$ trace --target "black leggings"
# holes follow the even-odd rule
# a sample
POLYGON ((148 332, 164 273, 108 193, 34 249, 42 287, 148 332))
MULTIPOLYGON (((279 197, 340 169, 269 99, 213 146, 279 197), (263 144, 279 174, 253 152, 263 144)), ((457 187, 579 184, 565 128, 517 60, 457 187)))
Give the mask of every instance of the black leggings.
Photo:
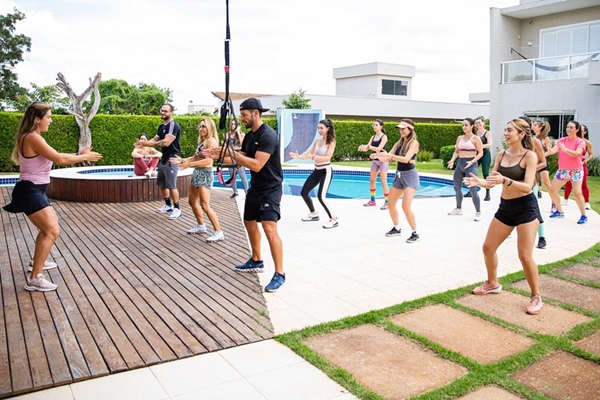
POLYGON ((326 202, 326 195, 329 189, 333 174, 332 166, 328 166, 323 169, 315 169, 307 178, 301 190, 301 195, 312 214, 315 210, 310 194, 312 189, 319 185, 318 196, 319 201, 327 213, 330 219, 334 217, 333 216, 326 202))

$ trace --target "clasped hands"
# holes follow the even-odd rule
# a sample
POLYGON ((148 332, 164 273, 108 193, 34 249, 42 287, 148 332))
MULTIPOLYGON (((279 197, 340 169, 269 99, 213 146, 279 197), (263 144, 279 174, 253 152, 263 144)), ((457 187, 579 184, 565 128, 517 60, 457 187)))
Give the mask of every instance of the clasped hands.
MULTIPOLYGON (((502 185, 505 179, 506 178, 496 171, 494 171, 484 180, 490 188, 491 188, 499 184, 502 185)), ((475 174, 471 173, 467 177, 463 178, 463 182, 466 186, 470 188, 475 187, 479 185, 479 178, 475 174)))

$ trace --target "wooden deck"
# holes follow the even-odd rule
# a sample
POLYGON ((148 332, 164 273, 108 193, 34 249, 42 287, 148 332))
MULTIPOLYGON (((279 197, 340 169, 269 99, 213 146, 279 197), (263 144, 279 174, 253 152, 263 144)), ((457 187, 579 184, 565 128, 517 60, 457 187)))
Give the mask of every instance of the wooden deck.
MULTIPOLYGON (((0 330, 0 398, 66 384, 271 338, 273 333, 261 287, 255 274, 236 273, 231 265, 247 260, 249 253, 246 236, 237 207, 228 190, 213 190, 211 204, 218 214, 226 238, 224 242, 209 244, 204 241, 205 235, 188 235, 184 232, 195 222, 186 198, 182 199, 183 218, 174 222, 155 212, 160 202, 91 204, 56 201, 52 204, 59 217, 62 232, 48 258, 58 263, 59 268, 45 272, 60 287, 54 292, 28 292, 23 288, 37 230, 23 214, 0 213, 3 233, 0 245, 0 283, 1 287, 0 330)), ((12 188, 1 187, 0 204, 8 203, 12 188)))

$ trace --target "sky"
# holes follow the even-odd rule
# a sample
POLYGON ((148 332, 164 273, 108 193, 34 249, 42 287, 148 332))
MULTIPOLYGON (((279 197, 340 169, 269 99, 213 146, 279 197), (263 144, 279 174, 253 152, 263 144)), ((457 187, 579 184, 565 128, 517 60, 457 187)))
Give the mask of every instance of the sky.
MULTIPOLYGON (((520 0, 421 0, 417 1, 379 0, 257 0, 230 0, 230 92, 286 95, 303 90, 308 94, 335 95, 334 68, 376 62, 410 65, 416 68, 412 89, 412 100, 469 103, 469 93, 489 92, 489 9, 516 6, 520 0)), ((0 0, 0 15, 12 13, 15 6, 26 18, 17 23, 15 33, 31 37, 31 50, 15 68, 21 86, 29 88, 31 83, 41 86, 56 84, 57 73, 62 73, 77 95, 83 92, 99 71, 103 80, 122 79, 133 85, 149 82, 171 90, 176 113, 186 113, 188 103, 217 106, 218 100, 210 93, 225 91, 224 52, 226 0, 0 0)))

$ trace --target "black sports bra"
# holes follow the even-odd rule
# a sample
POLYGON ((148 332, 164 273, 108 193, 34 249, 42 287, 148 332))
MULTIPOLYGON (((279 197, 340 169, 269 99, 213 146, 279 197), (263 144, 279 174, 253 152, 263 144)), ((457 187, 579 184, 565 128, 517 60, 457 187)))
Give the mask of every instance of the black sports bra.
POLYGON ((525 168, 521 167, 521 163, 527 153, 524 154, 517 164, 507 167, 503 167, 501 164, 503 158, 505 154, 503 151, 502 157, 498 166, 497 171, 499 173, 507 178, 511 179, 515 181, 524 181, 526 170, 525 168))

